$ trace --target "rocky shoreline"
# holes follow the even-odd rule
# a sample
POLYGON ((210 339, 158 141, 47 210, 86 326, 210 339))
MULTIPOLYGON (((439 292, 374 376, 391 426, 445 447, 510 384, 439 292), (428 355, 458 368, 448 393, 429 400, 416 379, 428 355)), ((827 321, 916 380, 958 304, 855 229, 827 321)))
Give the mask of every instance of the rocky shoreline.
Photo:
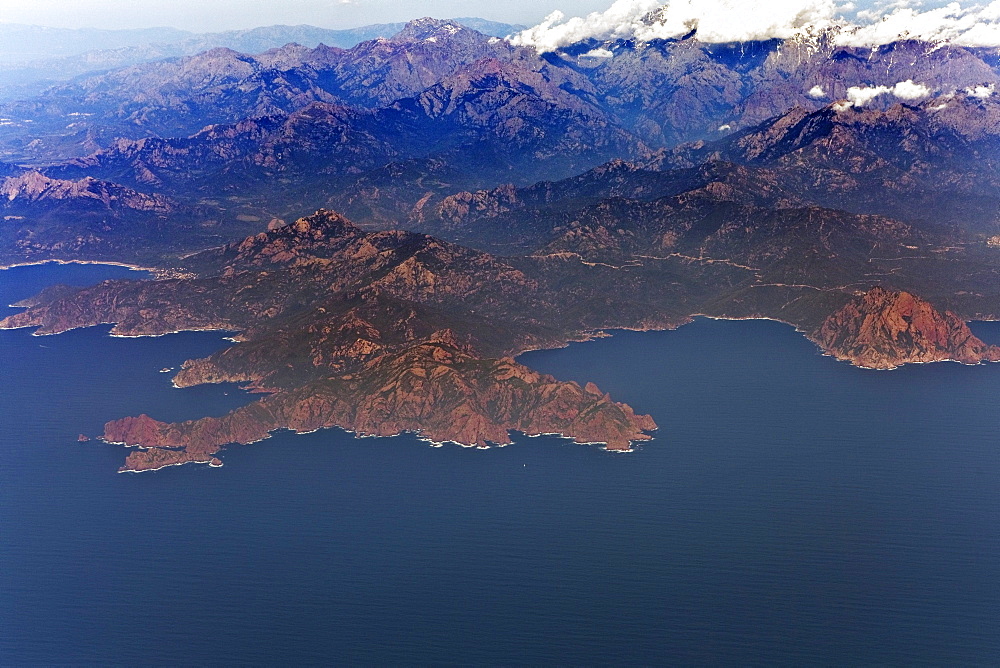
MULTIPOLYGON (((263 397, 224 416, 167 424, 144 415, 107 422, 102 440, 134 447, 121 470, 137 472, 190 463, 222 465, 216 455, 230 444, 256 443, 280 428, 302 433, 336 426, 360 435, 389 436, 411 431, 434 443, 452 442, 477 448, 509 443, 512 430, 531 435, 557 432, 579 443, 604 443, 609 451, 628 451, 658 427, 652 418, 614 401, 592 384, 562 382, 518 364, 513 356, 530 349, 551 348, 590 338, 607 329, 662 329, 678 326, 706 310, 695 302, 687 312, 668 309, 675 297, 650 281, 622 282, 620 270, 599 265, 537 263, 531 258, 500 258, 411 232, 364 232, 336 213, 323 211, 295 222, 189 258, 191 275, 147 281, 111 281, 87 288, 54 287, 22 303, 26 310, 0 320, 0 328, 34 327, 46 335, 102 323, 114 324, 112 335, 156 336, 175 331, 216 329, 237 332, 235 345, 202 360, 188 360, 174 376, 175 387, 235 381, 263 397), (593 286, 567 300, 564 285, 579 279, 593 286), (609 299, 605 279, 618 279, 617 301, 609 299), (626 305, 640 299, 650 300, 651 307, 630 311, 626 305)), ((839 293, 798 318, 772 317, 794 325, 828 354, 861 367, 887 369, 906 363, 954 360, 965 362, 1000 361, 1000 349, 978 340, 959 317, 911 294, 877 286, 861 294, 839 293)), ((739 318, 735 303, 709 317, 739 318)), ((769 317, 761 306, 752 317, 769 317)))

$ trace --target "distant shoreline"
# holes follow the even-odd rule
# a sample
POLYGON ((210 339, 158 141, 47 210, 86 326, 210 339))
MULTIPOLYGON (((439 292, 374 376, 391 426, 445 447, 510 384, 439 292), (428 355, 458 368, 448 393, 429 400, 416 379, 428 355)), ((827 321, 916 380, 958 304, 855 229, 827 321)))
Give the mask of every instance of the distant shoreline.
POLYGON ((178 273, 171 270, 161 268, 144 266, 115 261, 46 259, 37 261, 16 263, 0 265, 0 271, 32 266, 40 266, 48 264, 65 265, 95 265, 121 267, 126 268, 132 271, 149 273, 155 278, 164 278, 174 276, 178 273))

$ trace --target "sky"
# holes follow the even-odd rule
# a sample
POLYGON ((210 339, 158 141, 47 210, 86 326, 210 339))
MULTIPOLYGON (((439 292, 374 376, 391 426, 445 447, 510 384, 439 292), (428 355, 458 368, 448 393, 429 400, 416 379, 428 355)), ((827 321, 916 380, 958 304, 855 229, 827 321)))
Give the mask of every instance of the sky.
POLYGON ((426 16, 445 18, 471 16, 528 25, 536 24, 552 11, 559 9, 570 15, 605 10, 612 0, 505 0, 501 2, 482 0, 0 0, 0 22, 32 24, 66 28, 86 27, 112 29, 154 27, 166 26, 198 32, 210 32, 278 24, 307 24, 327 28, 347 28, 376 23, 398 22, 426 16))
POLYGON ((860 42, 881 43, 905 33, 930 39, 936 36, 953 37, 976 23, 990 22, 976 29, 981 36, 966 41, 996 43, 1000 34, 1000 0, 962 0, 961 12, 931 9, 945 5, 948 0, 551 0, 459 0, 0 0, 0 22, 31 24, 62 28, 101 28, 108 29, 170 27, 197 32, 212 32, 279 24, 308 24, 325 28, 348 28, 377 23, 400 22, 424 16, 451 18, 470 16, 539 27, 522 41, 542 49, 555 48, 574 39, 589 37, 670 37, 697 25, 700 38, 710 41, 785 37, 802 26, 848 14, 862 23, 873 24, 887 35, 862 33, 855 38, 860 42), (649 10, 665 3, 670 7, 661 24, 651 29, 636 24, 649 10), (965 13, 965 7, 990 4, 984 15, 965 13), (858 10, 870 12, 868 18, 858 19, 858 10))

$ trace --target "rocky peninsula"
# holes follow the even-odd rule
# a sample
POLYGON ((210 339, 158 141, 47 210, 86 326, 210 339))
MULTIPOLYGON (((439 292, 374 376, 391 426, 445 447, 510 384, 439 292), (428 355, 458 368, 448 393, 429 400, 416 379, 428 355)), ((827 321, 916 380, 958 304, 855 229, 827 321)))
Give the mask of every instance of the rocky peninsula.
MULTIPOLYGON (((237 344, 204 359, 187 361, 173 378, 178 386, 235 381, 265 396, 224 416, 167 424, 145 415, 108 422, 102 439, 134 448, 121 470, 146 471, 189 462, 221 466, 217 455, 229 444, 258 442, 279 428, 302 432, 337 426, 365 437, 415 432, 428 441, 479 447, 510 443, 510 433, 555 434, 621 451, 649 439, 656 423, 590 385, 563 382, 525 367, 512 358, 527 349, 561 346, 608 328, 661 329, 682 325, 705 304, 663 278, 665 272, 680 270, 720 277, 714 265, 681 260, 628 270, 569 254, 500 257, 413 232, 368 232, 334 212, 324 211, 186 259, 183 275, 146 281, 110 281, 87 288, 55 286, 20 304, 25 310, 0 321, 1 328, 33 327, 43 335, 109 322, 115 335, 138 336, 208 329, 234 331, 237 344)), ((891 368, 904 363, 953 359, 969 363, 1000 360, 1000 350, 977 340, 954 312, 941 313, 921 298, 877 286, 862 294, 809 303, 797 323, 825 352, 862 367, 891 368)), ((719 317, 746 317, 747 303, 733 300, 717 308, 719 317)), ((760 299, 751 315, 773 317, 779 310, 760 299)), ((726 266, 723 277, 746 273, 744 268, 726 266)), ((782 301, 801 288, 783 288, 782 301)))

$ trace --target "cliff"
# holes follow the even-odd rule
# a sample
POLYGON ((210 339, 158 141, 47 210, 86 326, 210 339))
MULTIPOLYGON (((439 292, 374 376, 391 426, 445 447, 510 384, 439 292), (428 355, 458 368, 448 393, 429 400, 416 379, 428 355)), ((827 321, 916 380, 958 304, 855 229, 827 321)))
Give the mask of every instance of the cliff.
POLYGON ((1000 361, 1000 347, 988 345, 976 337, 962 320, 950 311, 939 312, 928 302, 907 292, 889 291, 879 286, 856 298, 828 317, 811 336, 828 354, 862 367, 877 369, 891 369, 903 364, 951 360, 973 365, 985 361, 1000 361))
POLYGON ((470 446, 510 443, 509 432, 515 430, 529 434, 562 433, 581 443, 604 443, 609 450, 628 450, 632 442, 650 439, 646 432, 657 428, 648 415, 636 415, 630 407, 614 402, 591 383, 584 387, 533 371, 509 359, 478 359, 446 329, 398 354, 379 357, 359 373, 314 382, 304 387, 273 395, 222 417, 171 424, 158 422, 145 415, 110 422, 105 426, 104 440, 143 448, 131 453, 121 471, 142 471, 185 462, 207 462, 228 443, 248 444, 267 438, 270 432, 283 427, 301 433, 335 425, 362 435, 391 436, 410 430, 433 442, 451 441, 470 446))

